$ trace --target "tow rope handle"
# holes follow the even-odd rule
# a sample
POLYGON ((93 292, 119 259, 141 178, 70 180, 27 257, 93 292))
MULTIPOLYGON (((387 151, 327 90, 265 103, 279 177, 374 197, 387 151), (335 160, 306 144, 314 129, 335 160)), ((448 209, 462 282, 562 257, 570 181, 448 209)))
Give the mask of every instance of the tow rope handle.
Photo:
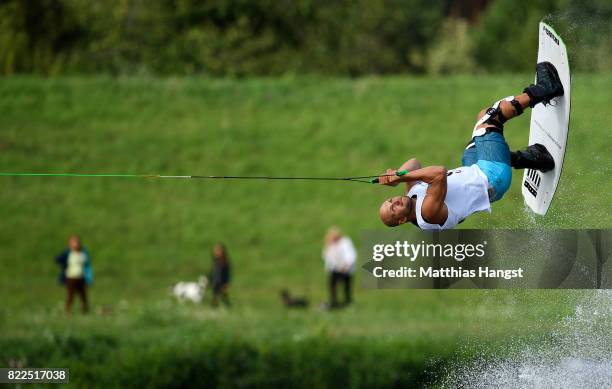
MULTIPOLYGON (((405 175, 410 171, 406 170, 400 170, 395 173, 396 176, 400 176, 400 177, 405 175)), ((370 181, 370 182, 374 184, 376 184, 380 182, 379 178, 375 178, 370 181)))

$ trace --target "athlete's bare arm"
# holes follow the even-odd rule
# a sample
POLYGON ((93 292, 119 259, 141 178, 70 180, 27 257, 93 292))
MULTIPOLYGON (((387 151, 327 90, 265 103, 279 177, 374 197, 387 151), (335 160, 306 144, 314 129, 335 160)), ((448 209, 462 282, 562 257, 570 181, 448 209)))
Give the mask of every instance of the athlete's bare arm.
POLYGON ((429 223, 444 223, 448 216, 448 210, 444 202, 446 197, 447 185, 447 169, 441 166, 431 166, 411 171, 403 176, 395 176, 396 170, 388 169, 385 176, 380 176, 379 181, 381 185, 395 186, 401 182, 411 182, 422 181, 428 183, 427 195, 424 200, 421 210, 421 216, 426 219, 429 223))
MULTIPOLYGON (((403 163, 398 170, 402 171, 405 170, 411 172, 409 171, 414 171, 422 168, 420 161, 414 158, 413 158, 403 163)), ((406 191, 406 193, 410 190, 413 185, 418 181, 416 180, 412 180, 408 181, 405 181, 406 191)))
POLYGON ((397 171, 414 171, 422 168, 419 160, 413 158, 403 163, 398 169, 387 169, 383 176, 379 177, 379 183, 383 185, 396 187, 400 182, 405 182, 408 190, 419 180, 410 179, 398 180, 395 175, 397 171))

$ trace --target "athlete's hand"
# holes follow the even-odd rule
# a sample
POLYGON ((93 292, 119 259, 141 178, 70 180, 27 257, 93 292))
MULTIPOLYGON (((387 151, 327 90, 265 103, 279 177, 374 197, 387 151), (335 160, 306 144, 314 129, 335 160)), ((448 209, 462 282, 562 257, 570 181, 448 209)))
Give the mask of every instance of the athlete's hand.
POLYGON ((387 169, 385 173, 379 177, 379 182, 381 185, 392 186, 397 186, 401 181, 400 176, 399 178, 396 174, 397 170, 393 169, 387 169))

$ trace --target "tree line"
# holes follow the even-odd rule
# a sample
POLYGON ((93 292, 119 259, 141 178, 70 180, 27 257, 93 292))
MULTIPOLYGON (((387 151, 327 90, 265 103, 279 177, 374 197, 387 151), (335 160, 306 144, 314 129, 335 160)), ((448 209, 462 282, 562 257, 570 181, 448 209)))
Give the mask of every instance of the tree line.
POLYGON ((355 76, 371 74, 512 72, 532 70, 537 46, 537 23, 542 17, 559 29, 568 42, 574 69, 586 71, 606 71, 612 69, 610 49, 612 5, 608 0, 532 0, 528 3, 511 0, 467 0, 459 3, 448 0, 342 0, 332 2, 321 0, 110 0, 100 1, 78 0, 0 0, 0 74, 30 73, 48 75, 101 73, 112 74, 201 75, 214 76, 268 76, 292 74, 313 74, 355 76))

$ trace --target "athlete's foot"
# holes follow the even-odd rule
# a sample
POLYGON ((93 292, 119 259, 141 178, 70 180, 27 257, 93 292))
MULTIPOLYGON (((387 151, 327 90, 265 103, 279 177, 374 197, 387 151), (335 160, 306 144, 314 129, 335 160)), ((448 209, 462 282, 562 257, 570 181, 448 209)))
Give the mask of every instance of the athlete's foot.
POLYGON ((525 168, 538 170, 542 172, 546 172, 551 170, 556 166, 553 158, 544 145, 536 143, 527 147, 526 149, 513 152, 511 152, 511 166, 516 169, 525 169, 525 168))
POLYGON ((550 62, 541 62, 536 65, 536 85, 533 84, 523 90, 530 96, 530 101, 529 105, 533 108, 538 103, 543 102, 545 105, 550 103, 553 98, 564 94, 564 90, 556 69, 550 62))

